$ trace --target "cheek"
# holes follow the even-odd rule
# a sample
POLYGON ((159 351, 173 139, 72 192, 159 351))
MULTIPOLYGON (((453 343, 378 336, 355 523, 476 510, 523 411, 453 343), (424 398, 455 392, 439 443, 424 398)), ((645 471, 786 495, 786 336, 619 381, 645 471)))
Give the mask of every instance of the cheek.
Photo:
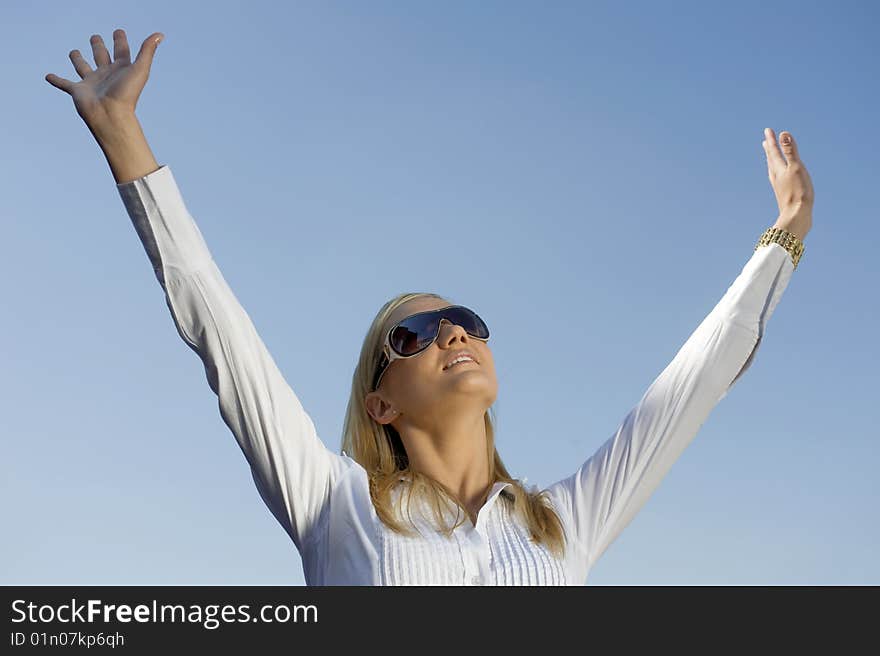
POLYGON ((430 373, 425 366, 425 362, 419 362, 417 358, 412 360, 399 362, 400 366, 395 381, 395 392, 402 397, 412 396, 414 390, 421 386, 426 377, 430 373))

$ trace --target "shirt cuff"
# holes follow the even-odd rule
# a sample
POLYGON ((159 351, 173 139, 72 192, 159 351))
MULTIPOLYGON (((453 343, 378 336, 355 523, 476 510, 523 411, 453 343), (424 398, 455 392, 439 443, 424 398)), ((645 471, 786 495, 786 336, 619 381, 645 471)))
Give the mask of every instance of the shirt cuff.
POLYGON ((725 304, 729 321, 752 330, 759 335, 763 333, 764 326, 776 307, 792 276, 794 266, 788 251, 778 243, 771 243, 757 249, 743 268, 740 274, 728 290, 725 304))
POLYGON ((212 257, 202 234, 186 206, 170 167, 163 165, 158 169, 140 178, 124 183, 117 183, 117 189, 138 235, 150 260, 157 278, 164 288, 166 279, 179 275, 186 275, 202 268, 213 261, 212 257))

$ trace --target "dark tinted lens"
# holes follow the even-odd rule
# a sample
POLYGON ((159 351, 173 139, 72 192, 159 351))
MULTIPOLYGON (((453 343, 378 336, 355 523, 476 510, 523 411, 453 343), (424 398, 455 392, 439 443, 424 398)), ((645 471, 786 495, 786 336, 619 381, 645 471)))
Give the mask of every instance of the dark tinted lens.
POLYGON ((471 335, 478 338, 485 339, 489 338, 489 332, 488 328, 481 318, 470 309, 460 306, 456 306, 447 309, 444 313, 444 316, 453 323, 461 326, 471 335))
POLYGON ((414 315, 403 320, 391 333, 390 340, 392 346, 400 355, 413 355, 427 348, 437 336, 439 323, 442 317, 457 325, 461 326, 471 335, 478 338, 485 339, 489 337, 488 327, 476 313, 462 306, 454 306, 449 308, 414 315))
POLYGON ((414 315, 403 320, 391 333, 390 342, 393 348, 401 355, 412 355, 426 348, 432 343, 437 333, 440 316, 433 312, 428 312, 414 315))

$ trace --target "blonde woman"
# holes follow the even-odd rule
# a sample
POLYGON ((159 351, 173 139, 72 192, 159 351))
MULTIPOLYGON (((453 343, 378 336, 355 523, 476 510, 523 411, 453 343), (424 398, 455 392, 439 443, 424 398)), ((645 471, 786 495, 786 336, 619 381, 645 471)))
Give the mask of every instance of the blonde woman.
POLYGON ((146 38, 132 63, 124 30, 113 32, 113 59, 98 34, 91 37, 95 69, 75 49, 69 54, 80 81, 47 75, 47 82, 68 93, 105 154, 126 209, 149 258, 181 338, 200 356, 223 418, 245 455, 262 498, 298 548, 308 585, 581 585, 593 565, 642 507, 717 404, 751 364, 767 324, 803 252, 803 240, 811 225, 813 188, 790 135, 783 132, 781 153, 772 130, 764 131, 769 175, 780 209, 778 221, 764 233, 739 275, 608 440, 570 475, 539 491, 510 476, 495 446, 492 407, 499 390, 487 326, 476 311, 435 294, 403 293, 389 300, 371 321, 354 373, 341 454, 328 450, 216 265, 167 165, 158 165, 135 118, 135 106, 144 87, 161 33, 146 38))

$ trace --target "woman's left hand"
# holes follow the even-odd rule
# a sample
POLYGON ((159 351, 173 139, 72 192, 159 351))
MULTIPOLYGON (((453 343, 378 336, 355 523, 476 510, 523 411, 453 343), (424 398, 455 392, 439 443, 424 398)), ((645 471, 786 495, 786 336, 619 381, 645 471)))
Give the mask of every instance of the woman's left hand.
POLYGON ((779 216, 773 227, 781 228, 795 235, 802 241, 812 226, 812 214, 814 194, 811 178, 799 155, 797 146, 791 133, 784 131, 780 134, 781 151, 772 128, 764 128, 765 139, 762 143, 766 155, 768 167, 768 175, 775 194, 779 208, 779 216))

